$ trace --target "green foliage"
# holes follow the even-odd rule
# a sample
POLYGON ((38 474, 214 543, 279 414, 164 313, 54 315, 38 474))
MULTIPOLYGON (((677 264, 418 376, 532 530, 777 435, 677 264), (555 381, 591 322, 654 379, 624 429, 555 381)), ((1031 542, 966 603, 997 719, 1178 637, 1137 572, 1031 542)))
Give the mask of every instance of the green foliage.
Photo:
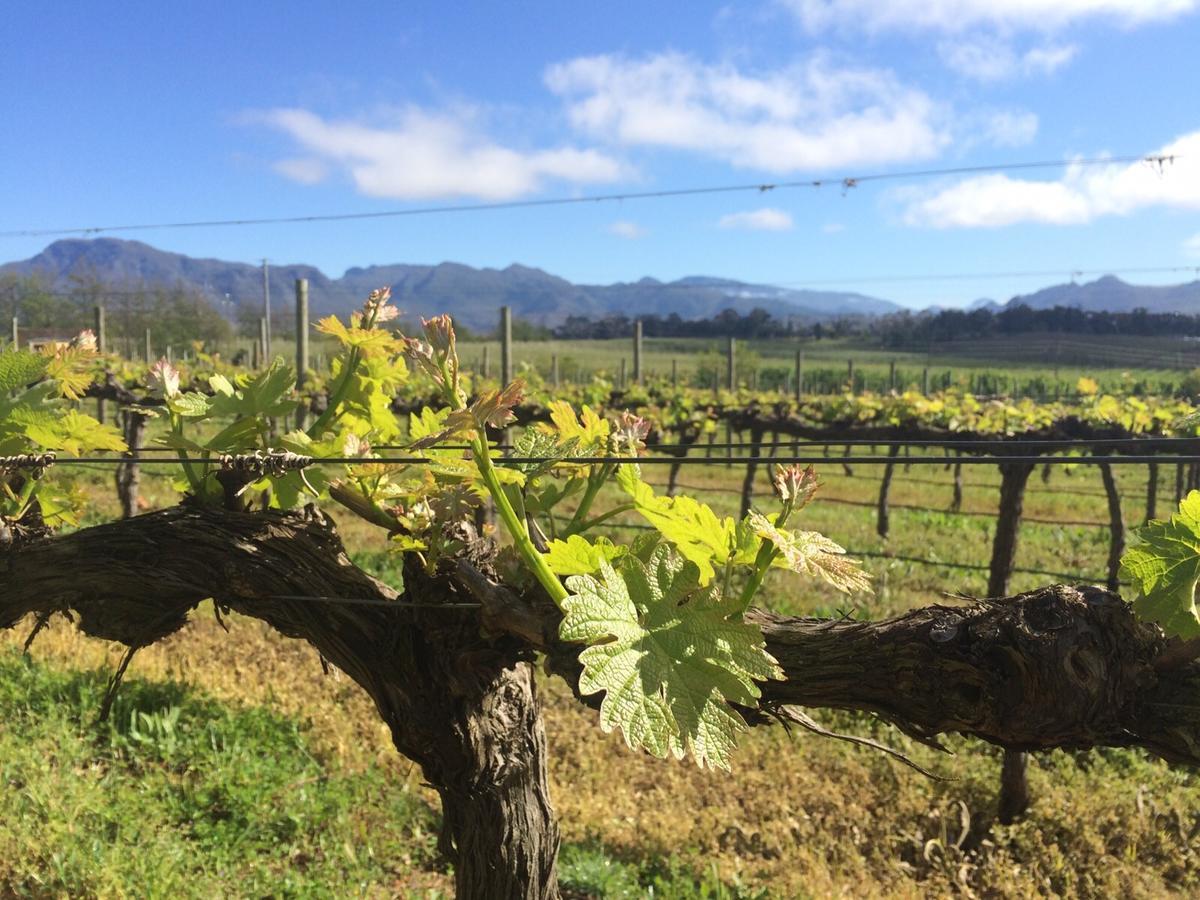
POLYGON ((571 594, 565 601, 561 638, 590 645, 579 655, 584 667, 579 686, 582 694, 606 693, 601 707, 601 726, 606 731, 620 727, 629 746, 659 756, 692 754, 699 764, 728 769, 737 734, 746 727, 729 703, 754 707, 760 694, 754 681, 784 677, 772 657, 765 651, 760 630, 741 621, 739 603, 724 599, 716 587, 702 588, 698 566, 682 560, 667 547, 659 547, 645 565, 635 557, 625 557, 616 571, 606 562, 600 563, 600 576, 571 576, 567 582, 571 594))
POLYGON ((627 551, 626 547, 615 545, 605 537, 597 537, 593 543, 579 535, 571 535, 565 540, 554 540, 549 543, 546 558, 555 574, 561 576, 594 574, 600 570, 602 563, 610 563, 625 555, 627 551))
POLYGON ((1121 561, 1121 575, 1134 583, 1138 593, 1133 603, 1134 611, 1143 619, 1159 624, 1167 635, 1188 639, 1200 637, 1200 617, 1196 605, 1196 590, 1200 575, 1200 491, 1192 491, 1181 501, 1178 512, 1166 520, 1155 520, 1133 530, 1140 543, 1126 552, 1121 561))
POLYGON ((626 464, 617 470, 617 483, 631 498, 637 511, 669 541, 674 545, 683 556, 697 566, 702 584, 709 584, 715 573, 714 566, 721 567, 734 563, 752 564, 759 546, 754 534, 728 517, 720 518, 707 505, 687 496, 665 497, 655 495, 653 489, 643 481, 637 467, 626 464))

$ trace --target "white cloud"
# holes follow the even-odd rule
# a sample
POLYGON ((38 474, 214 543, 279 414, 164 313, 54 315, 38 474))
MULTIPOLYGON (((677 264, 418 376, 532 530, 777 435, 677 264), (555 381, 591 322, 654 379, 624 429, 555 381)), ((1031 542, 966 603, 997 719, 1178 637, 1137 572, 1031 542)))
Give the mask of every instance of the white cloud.
POLYGON ((875 31, 888 30, 931 30, 959 33, 981 26, 1011 30, 1021 29, 1046 32, 1087 20, 1104 20, 1127 27, 1171 19, 1196 10, 1200 0, 779 0, 785 7, 792 11, 806 28, 814 31, 833 28, 875 31))
POLYGON ((782 231, 791 230, 793 226, 792 217, 787 212, 774 208, 763 208, 756 210, 728 214, 720 218, 717 226, 724 229, 733 229, 767 231, 782 231))
POLYGON ((1161 168, 1146 162, 1089 167, 1069 166, 1061 179, 1050 181, 1018 179, 1000 173, 968 178, 950 186, 910 196, 903 218, 907 224, 939 228, 997 227, 1026 222, 1053 224, 1084 224, 1102 216, 1125 215, 1150 207, 1200 210, 1200 130, 1179 138, 1154 154, 1178 157, 1161 168))
POLYGON ((474 130, 470 112, 438 113, 411 106, 398 111, 387 124, 373 125, 347 120, 326 120, 304 109, 273 109, 253 117, 286 133, 308 154, 303 160, 285 160, 275 166, 285 176, 310 184, 319 166, 344 168, 360 192, 371 196, 410 199, 445 197, 476 197, 488 200, 504 200, 536 192, 548 179, 577 184, 613 182, 625 175, 623 164, 600 150, 569 147, 524 151, 502 146, 474 130))
POLYGON ((1200 259, 1200 233, 1198 233, 1184 241, 1183 248, 1186 255, 1192 258, 1200 259))
POLYGON ((321 160, 309 158, 289 158, 277 161, 272 167, 278 172, 288 178, 302 184, 311 185, 321 182, 328 176, 328 168, 321 160))
POLYGON ((627 240, 635 240, 644 237, 648 232, 644 227, 634 222, 622 220, 611 223, 607 229, 609 233, 627 240))
POLYGON ((826 234, 835 234, 843 232, 846 230, 846 226, 841 223, 827 223, 822 226, 822 232, 826 234))
POLYGON ((1018 147, 1031 143, 1036 136, 1039 124, 1038 115, 1027 111, 997 111, 985 116, 982 123, 982 137, 988 143, 998 146, 1018 147))
POLYGON ((549 67, 544 78, 549 88, 564 99, 571 123, 586 134, 620 145, 691 151, 723 160, 737 167, 779 173, 860 165, 904 162, 934 157, 950 142, 945 113, 924 92, 901 84, 890 70, 836 67, 820 54, 807 63, 765 73, 746 73, 730 64, 707 64, 678 53, 662 53, 638 59, 607 55, 579 58, 549 67))
POLYGON ((995 82, 1017 77, 1050 74, 1071 61, 1077 53, 1077 46, 1064 44, 1046 44, 1018 53, 1010 41, 995 36, 986 35, 967 38, 957 37, 939 42, 938 53, 948 67, 962 74, 980 81, 995 82))

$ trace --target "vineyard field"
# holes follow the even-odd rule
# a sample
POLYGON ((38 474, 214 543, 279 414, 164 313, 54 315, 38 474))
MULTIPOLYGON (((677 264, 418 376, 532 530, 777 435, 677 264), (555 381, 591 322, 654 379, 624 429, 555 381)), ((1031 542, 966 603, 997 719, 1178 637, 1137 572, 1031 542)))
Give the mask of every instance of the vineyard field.
MULTIPOLYGON (((3 632, 0 720, 23 725, 1 737, 6 778, 23 789, 4 792, 0 815, 25 824, 0 847, 0 884, 15 891, 122 894, 151 882, 174 896, 210 896, 260 884, 322 894, 330 884, 351 885, 354 896, 451 896, 453 883, 435 852, 436 797, 409 762, 398 757, 367 698, 343 676, 322 676, 316 653, 254 621, 232 617, 228 635, 210 614, 202 614, 180 634, 139 653, 122 694, 110 741, 91 744, 87 729, 118 653, 58 622, 38 639, 33 665, 19 661, 20 632, 3 632), (180 708, 179 743, 170 750, 129 738, 124 718, 136 709, 153 717, 172 707, 180 708), (270 831, 269 845, 248 844, 196 812, 213 795, 226 796, 229 816, 247 816, 242 826, 270 831), (238 750, 223 757, 205 744, 210 729, 237 737, 238 750), (252 787, 230 775, 248 757, 271 758, 253 771, 261 783, 252 787), (64 822, 107 822, 113 841, 95 846, 88 828, 63 827, 64 822), (131 796, 135 772, 150 780, 131 796)), ((1154 896, 1196 885, 1194 777, 1134 751, 1039 755, 1030 772, 1036 800, 1028 818, 1014 826, 995 826, 981 852, 963 853, 964 816, 985 816, 994 800, 998 750, 951 737, 952 756, 936 753, 859 714, 821 712, 822 725, 882 739, 947 780, 933 782, 875 752, 806 734, 759 728, 742 743, 732 777, 629 754, 616 734, 602 737, 558 680, 544 679, 553 799, 562 813, 565 842, 559 874, 567 894, 635 897, 653 885, 660 896, 794 897, 835 895, 852 883, 858 896, 943 896, 965 889, 1010 898, 1043 892, 1154 896)), ((848 478, 833 459, 822 470, 825 500, 806 509, 806 524, 855 549, 972 563, 987 562, 992 518, 950 515, 951 477, 939 465, 897 470, 892 489, 893 533, 886 545, 874 534, 878 467, 860 467, 848 478)), ((864 564, 875 577, 877 594, 865 607, 821 587, 772 578, 761 602, 788 612, 881 617, 917 605, 950 601, 945 593, 983 594, 987 574, 870 558, 864 564)), ((1026 523, 1017 563, 1021 567, 1103 574, 1107 546, 1104 528, 1026 523)), ((1028 518, 1105 522, 1105 500, 1095 471, 1083 468, 1031 480, 1025 511, 1028 518)), ((742 472, 720 465, 685 468, 680 489, 736 515, 742 472)), ((393 565, 364 523, 334 514, 360 565, 386 576, 393 565)), ((964 512, 995 512, 997 476, 983 465, 964 473, 964 512)), ((1129 523, 1144 510, 1144 469, 1116 467, 1129 523)), ((100 521, 117 513, 107 472, 87 474, 90 514, 100 521)), ((174 492, 147 468, 142 493, 150 506, 172 503, 174 492)), ((1046 577, 1017 573, 1014 591, 1046 584, 1046 577)), ((1174 500, 1162 479, 1160 509, 1174 500)), ((755 492, 771 490, 763 472, 755 492)))

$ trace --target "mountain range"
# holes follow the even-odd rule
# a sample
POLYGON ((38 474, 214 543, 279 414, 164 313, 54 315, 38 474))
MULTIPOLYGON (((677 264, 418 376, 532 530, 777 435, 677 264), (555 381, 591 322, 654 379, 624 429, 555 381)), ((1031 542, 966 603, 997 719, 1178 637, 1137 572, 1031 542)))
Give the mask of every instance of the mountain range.
MULTIPOLYGON (((516 318, 548 326, 559 325, 572 315, 596 319, 611 315, 675 314, 688 319, 707 318, 727 308, 744 314, 757 307, 767 308, 777 316, 822 321, 852 314, 879 315, 901 310, 899 304, 855 293, 788 289, 709 277, 690 277, 667 283, 646 277, 636 282, 581 286, 536 268, 513 264, 504 269, 475 268, 450 261, 434 265, 393 264, 351 268, 338 278, 331 278, 315 267, 301 264, 268 266, 271 296, 275 302, 289 302, 296 278, 308 278, 312 315, 343 314, 360 305, 371 289, 390 285, 394 302, 408 315, 430 316, 447 311, 467 327, 478 330, 493 330, 500 305, 510 305, 516 318)), ((0 266, 0 274, 41 275, 50 285, 63 290, 78 278, 93 279, 110 286, 184 286, 201 292, 215 301, 262 308, 262 268, 244 263, 196 258, 160 250, 140 242, 102 238, 58 240, 34 257, 0 266)))
MULTIPOLYGON (((743 314, 758 306, 778 317, 819 322, 849 315, 878 316, 905 309, 888 300, 852 292, 801 290, 696 275, 667 283, 648 277, 635 282, 600 285, 576 284, 536 268, 513 264, 504 269, 475 268, 450 261, 434 265, 398 264, 351 268, 335 279, 304 263, 269 266, 270 291, 275 303, 289 304, 296 278, 308 278, 312 315, 344 314, 360 304, 369 291, 388 284, 398 306, 410 316, 447 312, 474 330, 493 330, 500 305, 510 305, 516 318, 554 327, 573 315, 597 319, 614 314, 677 316, 688 319, 708 318, 727 308, 743 314)), ((201 292, 230 314, 239 306, 261 309, 262 269, 251 264, 189 257, 135 241, 102 238, 58 240, 30 259, 0 265, 0 275, 39 275, 55 289, 69 288, 76 279, 94 279, 115 289, 143 286, 180 286, 201 292)), ((1200 313, 1200 280, 1172 286, 1138 286, 1109 275, 1092 282, 1060 284, 1011 299, 1006 305, 1025 304, 1035 308, 1073 306, 1088 310, 1200 313)), ((976 300, 969 308, 998 310, 1002 305, 990 300, 976 300)))

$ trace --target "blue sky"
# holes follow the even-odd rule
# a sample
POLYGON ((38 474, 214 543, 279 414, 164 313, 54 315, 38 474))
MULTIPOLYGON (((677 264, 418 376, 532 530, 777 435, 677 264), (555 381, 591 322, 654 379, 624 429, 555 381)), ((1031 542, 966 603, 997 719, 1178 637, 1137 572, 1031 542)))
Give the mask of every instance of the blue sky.
MULTIPOLYGON (((1160 174, 1146 164, 887 182, 850 189, 796 190, 337 223, 145 231, 117 234, 195 256, 314 263, 331 275, 371 263, 457 261, 479 266, 533 265, 582 283, 705 274, 800 286, 830 282, 918 306, 1008 296, 1068 278, 1070 271, 1200 265, 1200 0, 764 0, 729 3, 161 3, 8 3, 0 46, 0 231, 219 218, 286 216, 788 180, 1034 160, 1173 152, 1180 158, 1160 174), (1054 270, 1062 275, 873 283, 880 276, 1054 270)), ((52 238, 0 237, 0 261, 31 257, 52 238)), ((1191 280, 1192 272, 1127 277, 1149 283, 1191 280)))

